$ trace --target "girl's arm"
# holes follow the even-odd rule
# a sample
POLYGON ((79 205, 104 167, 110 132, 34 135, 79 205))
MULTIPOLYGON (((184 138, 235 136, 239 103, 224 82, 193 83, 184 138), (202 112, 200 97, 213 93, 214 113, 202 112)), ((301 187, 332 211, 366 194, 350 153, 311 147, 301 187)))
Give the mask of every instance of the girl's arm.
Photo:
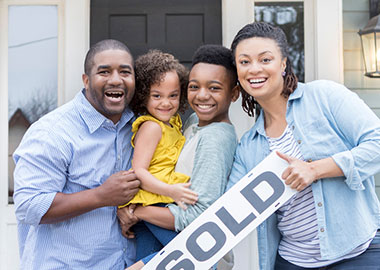
POLYGON ((147 191, 158 194, 170 197, 182 208, 187 208, 183 203, 194 204, 197 200, 197 194, 189 188, 191 183, 189 183, 170 185, 161 181, 152 175, 148 170, 151 161, 157 146, 162 136, 162 131, 160 126, 158 123, 151 121, 145 121, 140 127, 134 140, 135 148, 133 158, 132 167, 141 183, 141 188, 147 191))

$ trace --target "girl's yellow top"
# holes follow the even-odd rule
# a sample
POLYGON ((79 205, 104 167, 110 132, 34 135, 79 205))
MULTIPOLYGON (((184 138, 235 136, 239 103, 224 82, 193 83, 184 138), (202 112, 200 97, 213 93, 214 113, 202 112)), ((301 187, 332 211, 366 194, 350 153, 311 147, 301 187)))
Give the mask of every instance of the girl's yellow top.
MULTIPOLYGON (((136 119, 132 126, 133 135, 131 141, 133 148, 134 146, 134 138, 141 124, 147 121, 153 121, 159 124, 162 130, 162 135, 154 153, 148 169, 149 172, 158 179, 168 184, 185 183, 191 178, 184 174, 174 171, 179 155, 185 142, 185 138, 181 132, 182 124, 180 116, 177 114, 169 120, 171 126, 167 125, 150 115, 141 116, 136 119)), ((125 205, 134 203, 138 203, 144 206, 159 203, 171 203, 175 201, 172 198, 165 196, 153 193, 140 189, 133 199, 125 205)))

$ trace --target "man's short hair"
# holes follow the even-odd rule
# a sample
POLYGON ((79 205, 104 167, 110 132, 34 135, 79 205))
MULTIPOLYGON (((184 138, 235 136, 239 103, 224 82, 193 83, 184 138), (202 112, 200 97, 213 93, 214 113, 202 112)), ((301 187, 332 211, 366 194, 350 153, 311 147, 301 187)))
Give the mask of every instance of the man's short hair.
POLYGON ((100 52, 108 50, 119 50, 126 51, 131 56, 133 61, 133 57, 128 47, 123 43, 117 40, 111 39, 107 39, 97 42, 96 44, 92 45, 86 55, 84 65, 84 70, 85 74, 90 75, 92 67, 93 67, 94 63, 94 56, 100 52))

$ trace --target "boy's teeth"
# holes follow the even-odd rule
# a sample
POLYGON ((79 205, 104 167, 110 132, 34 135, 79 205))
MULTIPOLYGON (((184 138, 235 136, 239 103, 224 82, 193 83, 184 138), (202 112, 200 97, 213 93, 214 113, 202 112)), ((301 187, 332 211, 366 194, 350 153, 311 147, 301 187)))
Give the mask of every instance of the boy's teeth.
POLYGON ((211 105, 199 105, 197 106, 203 109, 206 109, 211 107, 211 105))

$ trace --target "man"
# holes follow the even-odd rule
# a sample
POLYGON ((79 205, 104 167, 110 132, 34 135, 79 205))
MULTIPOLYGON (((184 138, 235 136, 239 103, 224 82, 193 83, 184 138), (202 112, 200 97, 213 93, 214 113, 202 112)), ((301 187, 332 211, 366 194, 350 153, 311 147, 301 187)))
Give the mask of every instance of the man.
POLYGON ((134 94, 135 84, 133 58, 128 48, 121 42, 114 40, 103 40, 91 47, 85 58, 85 73, 82 77, 85 88, 71 101, 43 117, 28 130, 14 155, 16 166, 14 175, 15 181, 15 189, 14 198, 18 223, 21 269, 123 269, 133 261, 135 253, 134 243, 122 236, 116 214, 116 206, 127 203, 137 192, 140 183, 133 172, 124 171, 130 167, 132 148, 130 143, 133 114, 128 106, 134 94))

